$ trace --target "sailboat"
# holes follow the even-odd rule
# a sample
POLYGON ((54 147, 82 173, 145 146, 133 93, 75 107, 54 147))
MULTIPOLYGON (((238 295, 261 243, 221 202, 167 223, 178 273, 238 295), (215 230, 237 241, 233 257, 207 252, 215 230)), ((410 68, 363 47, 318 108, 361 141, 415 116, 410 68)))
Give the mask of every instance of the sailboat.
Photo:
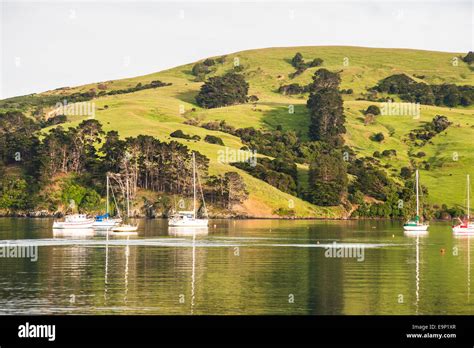
POLYGON ((420 221, 420 217, 419 206, 420 205, 419 198, 419 173, 417 169, 416 171, 416 214, 415 218, 410 220, 405 223, 403 227, 405 231, 411 231, 422 232, 427 231, 429 225, 420 221))
MULTIPOLYGON (((168 225, 171 227, 193 227, 208 228, 208 219, 201 219, 197 218, 196 197, 196 168, 195 153, 193 152, 192 160, 193 164, 193 211, 179 211, 171 216, 168 225)), ((201 193, 205 211, 205 215, 207 215, 207 212, 203 195, 202 194, 202 187, 200 186, 201 193)))
POLYGON ((92 225, 93 228, 99 230, 105 229, 109 229, 120 224, 122 220, 120 216, 120 211, 119 213, 119 217, 117 218, 111 218, 109 214, 109 186, 110 188, 109 179, 110 181, 109 176, 107 172, 106 179, 106 188, 107 192, 106 207, 106 213, 103 215, 99 215, 95 217, 95 221, 92 225))
MULTIPOLYGON (((122 223, 120 225, 112 227, 110 231, 115 232, 118 234, 135 234, 138 229, 138 224, 122 223)), ((127 175, 126 182, 126 191, 125 195, 127 208, 127 220, 129 220, 130 216, 130 197, 129 180, 127 175)))
POLYGON ((474 223, 470 221, 470 177, 471 176, 467 175, 467 215, 465 220, 464 221, 458 218, 459 223, 458 224, 453 226, 452 229, 453 232, 458 234, 469 233, 474 233, 474 223))
POLYGON ((71 214, 65 216, 64 221, 59 221, 55 220, 53 223, 53 230, 63 229, 70 230, 84 230, 91 229, 94 221, 92 218, 88 218, 86 214, 71 214))

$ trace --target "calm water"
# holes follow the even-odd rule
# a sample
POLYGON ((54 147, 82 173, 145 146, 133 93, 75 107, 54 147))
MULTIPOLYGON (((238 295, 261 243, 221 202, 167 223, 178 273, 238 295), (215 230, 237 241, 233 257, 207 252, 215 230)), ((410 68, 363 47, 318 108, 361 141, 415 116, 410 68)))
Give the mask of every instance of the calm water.
POLYGON ((474 314, 471 296, 471 259, 474 247, 474 238, 452 236, 448 223, 433 223, 427 236, 411 236, 404 234, 400 223, 385 221, 301 221, 247 220, 243 221, 213 220, 208 235, 183 236, 168 232, 165 220, 142 220, 138 237, 94 236, 73 237, 52 235, 52 219, 15 219, 1 218, 0 223, 0 243, 20 243, 38 247, 37 262, 24 258, 0 258, 0 314, 273 314, 474 314), (334 241, 345 246, 363 246, 363 259, 326 257, 327 246, 334 246, 334 241))

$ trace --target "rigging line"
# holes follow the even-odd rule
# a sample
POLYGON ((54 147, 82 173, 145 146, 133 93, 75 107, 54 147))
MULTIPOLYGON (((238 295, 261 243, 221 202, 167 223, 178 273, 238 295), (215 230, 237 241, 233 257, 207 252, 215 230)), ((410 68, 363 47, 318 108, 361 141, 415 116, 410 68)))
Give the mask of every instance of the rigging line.
POLYGON ((115 206, 117 210, 118 216, 121 217, 121 215, 119 207, 117 202, 116 199, 113 188, 113 186, 111 186, 111 190, 115 205, 115 206))
POLYGON ((202 199, 205 213, 206 218, 208 216, 206 204, 204 198, 204 196, 200 180, 199 172, 196 169, 197 175, 196 174, 198 181, 198 182, 200 189, 202 199))

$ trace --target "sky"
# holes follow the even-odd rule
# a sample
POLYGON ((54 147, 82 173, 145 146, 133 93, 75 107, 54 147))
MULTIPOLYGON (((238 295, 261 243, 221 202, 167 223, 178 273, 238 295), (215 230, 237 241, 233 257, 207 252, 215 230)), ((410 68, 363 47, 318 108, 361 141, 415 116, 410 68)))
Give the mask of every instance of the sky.
POLYGON ((313 45, 341 45, 375 47, 409 48, 453 52, 466 52, 473 49, 474 9, 473 0, 459 1, 442 0, 432 1, 312 1, 233 0, 215 1, 120 1, 18 1, 0 0, 0 99, 63 87, 142 75, 196 61, 202 58, 256 48, 313 45))

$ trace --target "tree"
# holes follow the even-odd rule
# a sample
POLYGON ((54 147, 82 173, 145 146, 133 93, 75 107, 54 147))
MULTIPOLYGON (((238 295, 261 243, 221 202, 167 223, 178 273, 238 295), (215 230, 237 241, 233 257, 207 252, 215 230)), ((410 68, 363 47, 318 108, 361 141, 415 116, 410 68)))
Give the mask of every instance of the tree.
POLYGON ((73 211, 79 210, 83 199, 86 194, 87 190, 86 188, 76 184, 72 182, 68 182, 63 185, 61 196, 61 200, 64 205, 67 206, 73 211))
POLYGON ((400 176, 404 179, 409 179, 412 175, 412 170, 408 167, 402 167, 401 169, 400 176))
POLYGON ((323 59, 319 58, 317 58, 313 59, 309 64, 309 67, 317 67, 322 65, 323 63, 323 59))
POLYGON ((241 176, 236 172, 227 172, 224 176, 228 193, 228 202, 227 206, 230 210, 233 204, 237 204, 241 203, 247 199, 249 194, 246 188, 246 185, 241 176))
POLYGON ((316 92, 320 90, 327 89, 338 89, 341 79, 338 73, 335 73, 323 68, 318 70, 317 70, 313 76, 313 82, 309 86, 309 90, 312 92, 316 92))
POLYGON ((304 60, 302 54, 299 52, 297 52, 293 58, 292 57, 291 63, 293 67, 298 68, 303 64, 304 64, 304 60))
POLYGON ((13 210, 20 209, 26 209, 29 204, 29 197, 28 186, 27 182, 23 179, 6 177, 0 183, 0 208, 13 210))
POLYGON ((200 91, 196 97, 196 101, 198 105, 204 108, 213 108, 237 104, 246 103, 247 101, 247 96, 249 85, 245 80, 243 76, 232 72, 233 73, 228 73, 222 76, 212 77, 205 83, 201 87, 200 91))
POLYGON ((207 143, 220 145, 223 146, 224 146, 224 143, 221 138, 220 138, 216 136, 210 135, 206 135, 206 137, 204 139, 207 143))
POLYGON ((215 60, 210 58, 208 58, 204 60, 203 63, 206 66, 212 66, 216 64, 215 60))
POLYGON ((197 63, 193 66, 192 70, 192 74, 195 76, 205 75, 206 74, 210 72, 208 65, 207 65, 203 63, 197 63))
POLYGON ((451 126, 451 123, 446 116, 441 115, 437 115, 433 118, 432 122, 432 126, 435 132, 440 133, 449 127, 450 124, 451 126))
POLYGON ((310 111, 311 122, 309 132, 311 139, 314 140, 326 142, 333 146, 337 147, 343 144, 342 134, 344 134, 346 130, 344 126, 345 118, 343 111, 343 101, 337 89, 327 88, 321 88, 315 93, 311 93, 307 103, 307 106, 310 111))
POLYGON ((366 114, 371 114, 376 116, 381 114, 381 112, 380 108, 376 105, 371 105, 366 109, 365 114, 368 115, 366 114))
POLYGON ((372 141, 381 142, 384 140, 384 136, 383 133, 379 132, 380 133, 373 134, 370 138, 372 141))
POLYGON ((310 197, 313 204, 324 206, 333 206, 341 204, 343 196, 347 193, 347 168, 341 152, 337 150, 324 150, 316 155, 310 166, 309 180, 310 186, 310 197))
POLYGON ((466 63, 471 64, 473 61, 474 63, 474 53, 473 51, 469 51, 466 56, 461 59, 466 63))

